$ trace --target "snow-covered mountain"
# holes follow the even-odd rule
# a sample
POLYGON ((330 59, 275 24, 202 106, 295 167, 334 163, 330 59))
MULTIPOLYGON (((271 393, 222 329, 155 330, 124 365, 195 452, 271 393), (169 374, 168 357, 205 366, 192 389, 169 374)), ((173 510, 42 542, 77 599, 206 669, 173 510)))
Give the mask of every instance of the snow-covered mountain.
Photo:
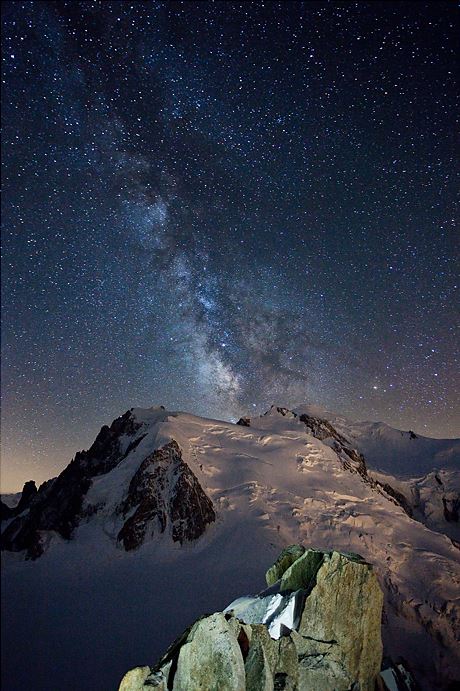
POLYGON ((369 467, 398 476, 408 478, 419 477, 439 468, 459 470, 460 466, 460 439, 434 439, 425 437, 410 431, 403 431, 393 428, 382 422, 353 421, 329 411, 322 407, 314 405, 307 405, 295 410, 299 414, 305 414, 328 420, 336 430, 346 436, 350 443, 365 456, 369 467))
POLYGON ((77 455, 60 476, 46 483, 3 523, 2 545, 4 549, 3 600, 4 689, 113 689, 126 669, 152 662, 183 628, 204 612, 222 609, 233 597, 263 589, 260 574, 286 544, 297 543, 320 548, 357 552, 372 563, 385 593, 384 624, 384 653, 395 661, 404 661, 424 689, 443 688, 460 677, 459 639, 460 629, 459 440, 430 440, 374 423, 352 423, 320 409, 309 406, 292 411, 274 406, 263 416, 234 424, 156 409, 132 409, 102 430, 90 450, 77 455))
POLYGON ((310 405, 294 410, 299 415, 308 415, 329 421, 337 431, 344 435, 353 447, 365 457, 369 473, 392 493, 398 492, 401 504, 406 507, 410 515, 435 530, 443 532, 458 541, 460 537, 459 519, 460 505, 460 439, 433 439, 421 436, 411 431, 401 431, 379 422, 354 422, 318 406, 310 405))

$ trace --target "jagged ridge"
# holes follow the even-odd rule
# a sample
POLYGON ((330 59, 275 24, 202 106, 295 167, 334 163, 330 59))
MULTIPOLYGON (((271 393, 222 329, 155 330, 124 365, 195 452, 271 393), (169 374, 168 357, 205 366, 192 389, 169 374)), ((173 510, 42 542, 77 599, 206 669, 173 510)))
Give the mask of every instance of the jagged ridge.
POLYGON ((183 461, 181 451, 176 441, 172 440, 170 443, 155 451, 145 459, 131 480, 127 497, 120 508, 124 517, 134 508, 134 513, 127 519, 118 535, 118 539, 128 551, 141 546, 149 527, 152 532, 163 533, 170 522, 172 529, 172 540, 178 542, 191 541, 200 537, 208 524, 214 521, 216 517, 211 500, 207 497, 194 474, 183 461))
MULTIPOLYGON (((148 432, 136 435, 143 427, 142 423, 137 421, 132 411, 128 411, 109 426, 103 426, 89 450, 78 452, 67 468, 56 478, 36 490, 35 483, 27 484, 18 506, 6 513, 8 518, 14 518, 2 533, 2 549, 13 551, 26 551, 28 558, 34 559, 42 555, 51 534, 55 533, 67 540, 71 538, 79 522, 97 513, 99 506, 84 507, 84 500, 94 479, 107 474, 123 462, 141 443, 148 432), (126 445, 125 451, 122 442, 126 445)), ((172 527, 172 539, 181 543, 197 539, 204 531, 207 525, 215 520, 215 514, 211 500, 206 496, 194 474, 183 460, 178 442, 173 441, 146 457, 133 475, 127 495, 117 511, 126 519, 118 535, 118 541, 127 551, 140 547, 149 529, 151 534, 163 533, 168 522, 172 527)))

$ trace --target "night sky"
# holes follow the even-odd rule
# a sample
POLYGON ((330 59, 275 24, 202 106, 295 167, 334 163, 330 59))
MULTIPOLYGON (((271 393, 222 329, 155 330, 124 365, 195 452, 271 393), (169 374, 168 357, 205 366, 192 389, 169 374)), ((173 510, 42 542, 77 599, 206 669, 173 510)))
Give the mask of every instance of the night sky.
POLYGON ((79 448, 88 448, 99 428, 132 406, 160 405, 229 420, 264 412, 272 403, 290 407, 312 401, 356 419, 377 419, 430 436, 460 436, 458 388, 459 245, 454 223, 457 184, 454 145, 458 8, 455 2, 7 2, 3 3, 3 442, 2 489, 17 490, 28 479, 42 481, 58 473, 79 448))

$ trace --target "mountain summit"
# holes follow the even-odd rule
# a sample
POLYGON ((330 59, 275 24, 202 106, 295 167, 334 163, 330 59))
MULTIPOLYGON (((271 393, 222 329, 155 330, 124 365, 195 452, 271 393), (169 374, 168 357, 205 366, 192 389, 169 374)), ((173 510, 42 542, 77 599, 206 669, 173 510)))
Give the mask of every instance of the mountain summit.
POLYGON ((58 477, 45 483, 23 503, 24 509, 3 521, 5 624, 8 649, 5 683, 23 674, 22 689, 29 670, 35 669, 35 689, 47 689, 53 663, 47 650, 56 648, 67 662, 58 669, 55 687, 69 687, 72 666, 84 664, 81 688, 91 688, 105 655, 119 664, 106 669, 98 688, 113 688, 125 670, 160 654, 183 629, 205 610, 221 610, 230 597, 260 590, 260 570, 269 566, 275 554, 287 544, 298 543, 362 554, 373 567, 385 595, 383 628, 384 654, 404 663, 424 689, 445 688, 460 675, 458 650, 460 585, 459 483, 460 440, 431 440, 374 423, 354 423, 312 406, 292 410, 274 405, 265 415, 233 424, 158 408, 130 410, 101 431, 88 451, 80 452, 58 477), (31 643, 26 655, 19 641, 28 632, 31 643), (46 618, 47 624, 45 637, 33 635, 46 618), (421 472, 412 473, 419 455, 421 472))

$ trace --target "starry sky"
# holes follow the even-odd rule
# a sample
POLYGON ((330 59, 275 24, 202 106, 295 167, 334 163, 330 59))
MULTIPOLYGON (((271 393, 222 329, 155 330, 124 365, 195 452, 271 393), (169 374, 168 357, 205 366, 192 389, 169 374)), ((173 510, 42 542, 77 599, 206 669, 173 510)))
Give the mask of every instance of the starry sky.
POLYGON ((454 226, 457 170, 454 149, 458 9, 455 2, 106 2, 3 2, 3 168, 2 489, 11 492, 31 478, 40 482, 58 473, 79 448, 88 448, 100 427, 133 406, 159 405, 228 420, 264 412, 272 403, 291 407, 310 401, 357 419, 377 419, 430 436, 460 436, 458 386, 459 238, 454 226))

